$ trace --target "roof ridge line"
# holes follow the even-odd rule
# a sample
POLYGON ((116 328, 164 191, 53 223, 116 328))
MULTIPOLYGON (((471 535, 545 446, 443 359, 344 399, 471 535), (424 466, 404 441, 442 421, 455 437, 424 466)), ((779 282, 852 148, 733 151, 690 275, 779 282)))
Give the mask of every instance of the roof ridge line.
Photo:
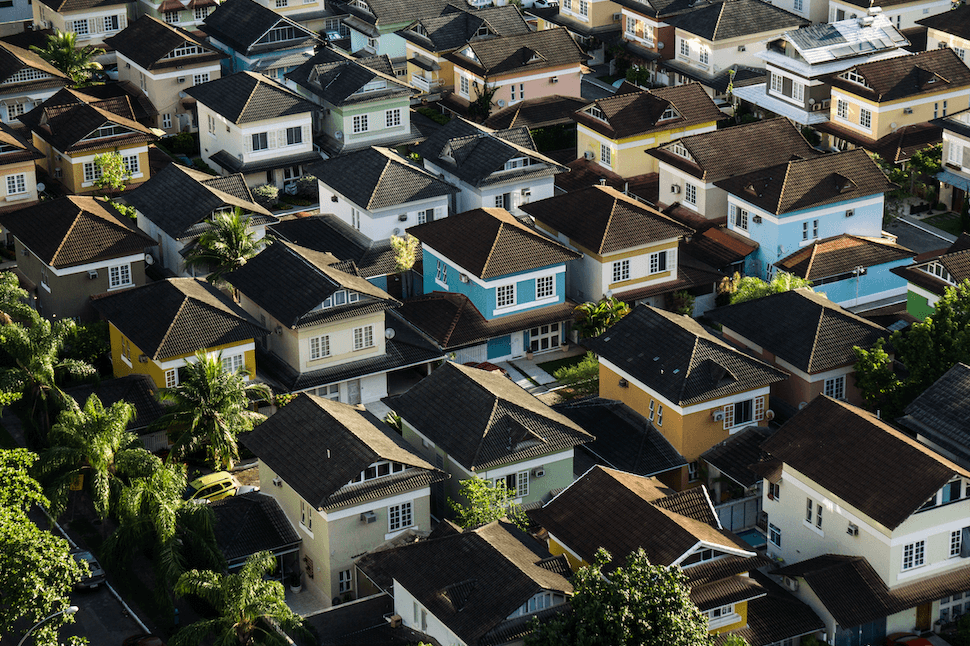
POLYGON ((724 8, 727 4, 727 2, 722 2, 718 12, 718 17, 713 30, 712 35, 712 40, 717 38, 718 29, 724 14, 724 8))
POLYGON ((464 299, 461 299, 455 314, 442 340, 444 346, 447 346, 451 336, 457 327, 460 318, 468 301, 464 299))
POLYGON ((822 326, 822 322, 826 311, 824 307, 821 310, 817 321, 815 333, 813 340, 812 347, 808 360, 808 366, 810 370, 813 363, 814 356, 818 347, 818 342, 822 326))
POLYGON ((604 234, 600 242, 599 248, 597 249, 597 253, 601 255, 603 254, 603 249, 605 246, 605 242, 609 234, 610 227, 615 213, 620 200, 616 197, 614 197, 612 207, 610 211, 606 225, 604 228, 604 234))
POLYGON ((157 361, 159 352, 171 334, 179 317, 184 310, 190 298, 188 294, 179 290, 183 295, 183 300, 175 314, 172 318, 170 323, 153 354, 152 359, 157 361))
POLYGON ((814 262, 815 256, 818 250, 818 241, 812 243, 812 245, 805 274, 806 276, 810 275, 812 267, 814 262))
POLYGON ((789 160, 786 164, 785 176, 783 180, 777 203, 775 205, 776 213, 780 213, 785 196, 785 191, 792 169, 793 163, 798 160, 789 160))
POLYGON ((499 228, 494 237, 488 254, 483 264, 482 273, 483 275, 487 274, 488 268, 493 255, 498 244, 498 241, 501 236, 506 223, 499 219, 499 228))
POLYGON ((373 205, 374 198, 383 179, 388 170, 391 163, 391 159, 387 155, 383 155, 385 158, 384 166, 377 180, 374 182, 373 189, 370 193, 366 207, 369 209, 373 208, 372 203, 373 205))
POLYGON ((255 93, 261 82, 261 79, 255 78, 251 75, 247 74, 248 78, 252 78, 255 80, 255 84, 249 94, 246 101, 243 106, 240 110, 236 118, 241 120, 243 114, 246 110, 253 98, 255 93))
POLYGON ((484 391, 493 398, 492 409, 485 426, 485 431, 482 435, 477 446, 474 454, 471 459, 470 468, 474 470, 480 453, 491 428, 492 424, 495 419, 499 397, 485 388, 475 380, 470 379, 474 386, 484 391))
POLYGON ((67 239, 77 225, 79 219, 85 213, 84 209, 77 204, 76 204, 72 198, 71 203, 75 205, 79 210, 71 224, 68 228, 54 252, 51 256, 50 263, 52 267, 53 267, 58 255, 61 251, 67 239))

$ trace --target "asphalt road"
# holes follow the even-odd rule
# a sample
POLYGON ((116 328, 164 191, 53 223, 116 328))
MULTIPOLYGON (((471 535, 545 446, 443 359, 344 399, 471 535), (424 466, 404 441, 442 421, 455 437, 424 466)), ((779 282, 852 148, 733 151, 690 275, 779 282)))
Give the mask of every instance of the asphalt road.
POLYGON ((102 584, 96 589, 79 591, 72 594, 72 604, 78 606, 79 610, 75 615, 75 623, 62 630, 62 636, 73 635, 86 636, 91 646, 120 646, 126 637, 144 632, 138 624, 128 613, 117 599, 109 591, 106 584, 102 584))

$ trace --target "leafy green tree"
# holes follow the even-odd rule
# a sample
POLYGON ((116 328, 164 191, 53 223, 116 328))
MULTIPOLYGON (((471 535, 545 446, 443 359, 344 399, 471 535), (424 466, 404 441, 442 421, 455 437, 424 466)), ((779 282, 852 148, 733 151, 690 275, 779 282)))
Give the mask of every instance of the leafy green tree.
POLYGON ((410 296, 413 292, 413 286, 411 277, 411 273, 417 258, 417 251, 419 247, 419 241, 413 236, 409 234, 405 234, 404 238, 393 235, 390 238, 390 242, 393 252, 394 250, 395 271, 400 274, 405 285, 405 296, 410 296))
POLYGON ((557 381, 571 390, 575 396, 597 395, 599 391, 599 366, 598 359, 592 352, 588 352, 579 363, 561 368, 555 371, 553 375, 557 381))
POLYGON ((449 498, 447 503, 456 514, 455 522, 462 528, 475 528, 506 517, 524 531, 528 525, 528 521, 520 506, 514 502, 515 492, 508 490, 504 479, 497 480, 494 485, 482 478, 471 477, 459 482, 459 496, 469 504, 465 505, 449 498))
POLYGON ((183 369, 178 386, 161 390, 158 398, 172 406, 156 423, 156 427, 168 429, 168 435, 172 443, 170 458, 180 459, 187 453, 205 447, 210 461, 214 468, 230 468, 239 457, 237 439, 239 433, 251 430, 266 417, 249 409, 254 399, 272 400, 272 393, 267 385, 245 381, 244 373, 225 371, 221 354, 210 356, 200 351, 183 369))
POLYGON ((18 277, 12 272, 4 271, 0 273, 0 324, 7 324, 17 322, 30 325, 40 319, 39 313, 27 304, 28 293, 20 287, 18 277))
POLYGON ((210 571, 193 570, 181 575, 174 589, 178 596, 194 595, 206 602, 219 616, 184 626, 169 642, 173 646, 194 646, 205 643, 214 643, 223 646, 238 644, 242 646, 271 645, 285 646, 289 642, 278 633, 272 624, 308 639, 311 633, 303 626, 303 620, 285 604, 284 589, 280 582, 266 579, 266 575, 275 569, 276 559, 269 551, 252 554, 237 574, 220 574, 210 571))
POLYGON ((97 188, 105 190, 106 194, 115 191, 124 191, 127 183, 131 178, 131 174, 125 165, 122 155, 116 151, 95 155, 94 160, 95 167, 99 170, 100 174, 96 173, 94 184, 97 188))
POLYGON ((469 115, 481 120, 487 119, 491 113, 492 101, 498 90, 498 86, 494 85, 490 86, 487 78, 485 78, 481 87, 475 87, 476 98, 469 107, 469 115))
POLYGON ((632 310, 628 305, 612 296, 608 296, 596 303, 590 302, 582 303, 574 309, 580 316, 573 326, 578 332, 581 338, 591 338, 601 334, 632 310))
MULTIPOLYGON (((12 635, 16 627, 31 626, 48 616, 66 609, 70 604, 70 595, 73 584, 82 578, 86 570, 69 554, 70 546, 67 541, 50 532, 39 529, 27 516, 27 512, 36 504, 47 505, 40 484, 27 474, 37 457, 25 449, 0 450, 0 530, 0 634, 12 635)), ((74 621, 72 616, 64 614, 50 620, 32 634, 37 644, 58 644, 57 633, 60 627, 74 621)))
POLYGON ((855 367, 855 384, 863 398, 866 408, 872 411, 881 410, 892 411, 898 409, 898 404, 897 400, 902 383, 893 371, 893 362, 885 348, 885 338, 877 340, 871 349, 867 350, 857 346, 853 348, 857 361, 855 367))
POLYGON ((721 644, 721 646, 750 646, 749 642, 742 637, 736 634, 731 634, 727 635, 721 644))
POLYGON ((186 255, 184 259, 186 267, 197 269, 209 273, 208 280, 214 283, 220 282, 226 274, 241 267, 250 259, 255 256, 270 242, 267 238, 257 239, 255 233, 249 229, 249 216, 244 214, 238 207, 231 213, 218 213, 212 219, 213 228, 203 233, 198 239, 196 244, 186 255))
POLYGON ((690 599, 686 577, 680 569, 650 564, 642 548, 629 555, 625 565, 610 572, 608 580, 602 571, 611 561, 610 554, 601 548, 596 555, 593 565, 581 568, 573 578, 574 595, 570 601, 572 611, 542 624, 535 621, 532 632, 525 640, 526 646, 708 646, 714 642, 708 632, 707 621, 690 599))
POLYGON ((726 283, 722 284, 720 291, 730 293, 730 304, 739 303, 757 299, 771 294, 783 292, 801 288, 810 288, 812 283, 807 280, 786 272, 777 272, 771 281, 765 281, 759 278, 751 276, 742 277, 737 273, 726 283))
POLYGON ((69 77, 75 86, 81 86, 89 84, 103 69, 102 65, 93 59, 104 53, 105 50, 91 46, 78 47, 76 33, 56 30, 54 34, 49 35, 44 47, 31 46, 31 50, 39 55, 69 77))
POLYGON ((38 466, 40 477, 46 484, 45 491, 51 502, 51 512, 57 518, 66 507, 73 484, 80 479, 91 498, 95 511, 102 520, 108 516, 112 492, 116 498, 122 485, 117 476, 121 474, 146 475, 151 471, 152 455, 143 448, 137 436, 126 429, 135 414, 135 408, 122 400, 105 409, 97 395, 91 395, 82 409, 62 411, 49 436, 50 448, 42 453, 38 466))

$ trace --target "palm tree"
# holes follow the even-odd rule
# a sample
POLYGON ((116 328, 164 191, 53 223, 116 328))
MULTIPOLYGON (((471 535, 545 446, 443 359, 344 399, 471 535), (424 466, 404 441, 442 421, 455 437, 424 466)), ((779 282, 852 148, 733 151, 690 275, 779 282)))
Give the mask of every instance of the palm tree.
POLYGON ((172 407, 156 423, 158 427, 167 428, 172 443, 170 458, 179 459, 189 452, 205 446, 214 468, 230 468, 238 458, 238 447, 236 439, 239 433, 251 430, 259 422, 265 419, 264 415, 248 409, 253 399, 271 399, 273 393, 266 385, 247 382, 244 378, 246 372, 228 372, 224 367, 221 354, 210 356, 201 351, 184 368, 178 386, 160 391, 159 398, 172 407))
POLYGON ((255 233, 248 228, 250 216, 244 215, 241 209, 237 208, 231 213, 218 213, 212 219, 213 228, 203 233, 198 239, 195 246, 187 253, 184 259, 186 267, 197 268, 203 271, 211 271, 207 279, 213 283, 221 281, 224 275, 241 267, 251 258, 258 254, 270 242, 267 238, 256 239, 255 233))
POLYGON ((0 324, 8 324, 16 321, 27 324, 32 324, 40 318, 38 313, 27 304, 28 293, 20 287, 18 278, 12 271, 0 272, 0 324))
POLYGON ((45 445, 52 420, 60 410, 77 408, 76 402, 62 391, 56 381, 56 376, 63 375, 76 380, 96 376, 96 370, 85 362, 72 359, 62 359, 58 356, 66 340, 75 330, 75 322, 69 319, 52 322, 38 317, 28 328, 14 322, 0 326, 0 352, 7 355, 6 365, 0 369, 0 391, 8 393, 19 393, 22 407, 20 416, 26 427, 32 434, 31 443, 35 445, 45 445))
POLYGON ((56 30, 54 34, 49 35, 44 47, 31 46, 30 49, 38 54, 56 68, 67 75, 76 86, 88 85, 96 74, 103 69, 102 65, 93 59, 104 53, 104 50, 89 45, 79 48, 76 41, 77 37, 76 33, 56 30))
POLYGON ((72 484, 80 477, 86 476, 85 483, 98 516, 103 520, 107 517, 112 495, 118 496, 122 483, 116 478, 120 474, 147 476, 151 470, 151 454, 143 448, 137 436, 126 429, 135 414, 135 408, 122 400, 105 409, 97 395, 91 395, 82 409, 62 411, 49 436, 50 448, 43 452, 37 466, 40 479, 46 483, 45 491, 51 503, 51 511, 56 518, 66 507, 72 484))
POLYGON ((302 624, 302 618, 285 605, 283 585, 279 582, 264 579, 265 575, 275 569, 275 557, 265 550, 250 556, 239 573, 224 575, 209 571, 193 570, 182 575, 175 586, 177 596, 196 595, 206 602, 219 614, 216 618, 200 620, 181 629, 169 642, 174 646, 195 646, 202 643, 212 643, 224 646, 284 645, 288 643, 272 624, 310 638, 309 632, 302 624), (212 642, 207 641, 210 635, 216 639, 212 642))
POLYGON ((596 303, 586 302, 581 304, 574 309, 579 314, 579 318, 574 324, 574 328, 578 331, 580 338, 591 338, 599 335, 631 311, 628 305, 612 296, 608 296, 596 303))

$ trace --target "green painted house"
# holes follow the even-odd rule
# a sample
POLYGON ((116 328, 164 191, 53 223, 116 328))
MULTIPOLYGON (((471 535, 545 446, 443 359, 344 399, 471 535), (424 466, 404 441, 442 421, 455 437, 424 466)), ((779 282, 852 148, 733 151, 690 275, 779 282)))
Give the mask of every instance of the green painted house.
POLYGON ((948 287, 953 287, 970 278, 970 235, 964 233, 946 249, 927 252, 916 257, 913 264, 890 270, 907 280, 907 312, 921 321, 934 313, 936 304, 943 295, 948 287))

